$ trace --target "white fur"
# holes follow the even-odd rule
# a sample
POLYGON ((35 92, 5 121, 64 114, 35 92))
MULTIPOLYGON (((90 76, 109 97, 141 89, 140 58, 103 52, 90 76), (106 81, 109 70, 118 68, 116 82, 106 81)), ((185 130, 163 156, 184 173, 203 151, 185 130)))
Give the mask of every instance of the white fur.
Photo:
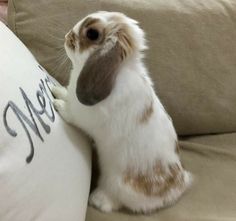
MULTIPOLYGON (((136 42, 138 46, 137 50, 123 62, 119 70, 114 88, 111 93, 107 98, 93 106, 86 106, 80 103, 76 96, 76 83, 80 72, 84 64, 90 55, 91 51, 86 51, 81 54, 78 50, 75 53, 65 46, 67 53, 73 64, 70 81, 68 88, 53 88, 53 92, 57 98, 54 103, 63 118, 69 123, 79 127, 91 136, 96 141, 100 164, 101 175, 97 189, 90 195, 90 203, 103 211, 107 212, 118 209, 124 206, 134 211, 141 212, 149 212, 155 209, 172 204, 179 198, 191 182, 191 176, 188 172, 184 171, 185 183, 186 188, 180 191, 175 189, 169 191, 165 198, 154 197, 149 197, 135 191, 123 182, 123 176, 124 172, 130 165, 138 171, 146 171, 153 167, 157 160, 161 160, 166 166, 172 163, 181 163, 178 155, 175 151, 177 137, 171 120, 165 111, 160 101, 153 90, 152 82, 143 63, 141 51, 146 48, 143 30, 138 27, 137 22, 123 15, 119 14, 124 17, 125 21, 131 28, 136 42), (152 100, 154 111, 147 123, 142 124, 138 120, 142 114, 145 107, 149 105, 152 100)), ((98 18, 108 24, 111 13, 106 12, 99 12, 88 16, 98 18)), ((78 32, 81 22, 80 22, 72 29, 76 32, 78 32)))

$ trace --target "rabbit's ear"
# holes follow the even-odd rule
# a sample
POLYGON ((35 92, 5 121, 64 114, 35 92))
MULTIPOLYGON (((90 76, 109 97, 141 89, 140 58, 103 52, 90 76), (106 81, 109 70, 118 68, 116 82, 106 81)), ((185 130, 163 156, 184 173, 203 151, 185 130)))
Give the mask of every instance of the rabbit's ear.
POLYGON ((76 95, 78 99, 82 104, 87 105, 94 105, 103 100, 110 94, 113 88, 115 82, 119 67, 121 63, 123 58, 122 54, 123 54, 121 46, 118 40, 114 45, 110 42, 104 44, 104 46, 98 49, 89 57, 84 66, 77 81, 76 95))

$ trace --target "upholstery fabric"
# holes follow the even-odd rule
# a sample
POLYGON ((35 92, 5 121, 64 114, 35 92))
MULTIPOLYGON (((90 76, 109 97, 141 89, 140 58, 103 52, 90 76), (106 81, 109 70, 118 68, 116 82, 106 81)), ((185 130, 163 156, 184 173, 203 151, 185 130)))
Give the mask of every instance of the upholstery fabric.
POLYGON ((153 80, 157 93, 171 117, 179 135, 182 135, 181 142, 182 149, 181 153, 184 164, 196 177, 193 186, 176 205, 147 216, 141 215, 134 215, 124 211, 108 214, 102 213, 92 207, 88 208, 86 221, 173 221, 236 221, 236 94, 235 90, 236 80, 236 4, 235 0, 115 0, 88 0, 84 1, 70 0, 42 0, 35 2, 28 0, 10 0, 8 19, 10 27, 22 40, 49 72, 65 85, 69 77, 69 63, 63 63, 63 39, 66 32, 79 20, 89 13, 99 10, 120 11, 139 21, 142 28, 146 31, 149 48, 145 60, 153 80))
POLYGON ((0 0, 0 21, 4 22, 5 23, 6 23, 7 13, 7 7, 8 1, 6 0, 0 0))
POLYGON ((231 134, 202 136, 182 138, 180 143, 181 145, 181 156, 183 160, 183 164, 194 174, 194 181, 193 185, 178 202, 174 206, 158 211, 155 213, 147 216, 141 215, 134 215, 126 212, 126 211, 109 214, 102 213, 91 207, 88 208, 86 221, 170 221, 236 221, 236 137, 236 133, 231 134))
POLYGON ((8 20, 11 28, 32 52, 43 66, 62 83, 68 82, 70 65, 65 60, 65 53, 63 49, 63 41, 65 33, 79 20, 89 13, 99 10, 120 11, 139 21, 141 26, 146 32, 150 49, 147 51, 146 62, 154 82, 156 90, 168 112, 173 119, 178 134, 183 135, 230 132, 236 132, 236 95, 235 91, 236 79, 236 40, 236 4, 235 0, 128 0, 88 0, 84 1, 72 0, 53 0, 49 1, 43 0, 38 1, 24 0, 10 0, 8 20))

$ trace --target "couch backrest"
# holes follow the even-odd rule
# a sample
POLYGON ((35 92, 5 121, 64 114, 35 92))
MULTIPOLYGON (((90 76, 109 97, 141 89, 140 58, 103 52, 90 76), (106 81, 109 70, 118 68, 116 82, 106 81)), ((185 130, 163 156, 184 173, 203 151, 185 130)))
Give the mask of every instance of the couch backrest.
POLYGON ((236 4, 235 0, 137 0, 89 0, 85 1, 71 0, 41 0, 36 2, 29 0, 9 0, 9 25, 28 47, 44 67, 61 81, 65 82, 68 77, 68 64, 64 67, 60 58, 62 44, 65 33, 80 19, 89 13, 99 10, 121 11, 139 21, 141 26, 147 33, 148 44, 150 48, 147 53, 146 62, 154 82, 156 91, 167 110, 173 119, 178 134, 184 135, 231 132, 236 130, 236 4))

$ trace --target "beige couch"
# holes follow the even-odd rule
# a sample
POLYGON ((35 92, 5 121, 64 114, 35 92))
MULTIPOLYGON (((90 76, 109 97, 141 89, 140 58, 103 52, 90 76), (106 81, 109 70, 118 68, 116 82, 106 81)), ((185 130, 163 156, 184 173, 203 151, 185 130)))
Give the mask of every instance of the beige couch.
POLYGON ((5 23, 6 23, 7 11, 7 7, 8 1, 6 0, 0 0, 0 21, 4 22, 5 23))
POLYGON ((150 48, 147 54, 146 61, 155 84, 156 91, 172 118, 177 131, 180 137, 182 150, 181 154, 184 164, 195 176, 195 181, 192 187, 176 205, 147 216, 131 214, 125 211, 115 212, 108 215, 88 206, 87 221, 130 221, 134 220, 141 221, 185 221, 236 221, 236 215, 236 27, 236 0, 112 0, 88 0, 84 1, 68 0, 33 1, 29 0, 10 0, 9 4, 8 21, 10 27, 34 54, 41 64, 61 82, 66 84, 68 77, 69 64, 62 65, 61 57, 64 34, 80 19, 88 13, 99 10, 121 11, 138 20, 143 29, 147 32, 147 37, 150 48))

